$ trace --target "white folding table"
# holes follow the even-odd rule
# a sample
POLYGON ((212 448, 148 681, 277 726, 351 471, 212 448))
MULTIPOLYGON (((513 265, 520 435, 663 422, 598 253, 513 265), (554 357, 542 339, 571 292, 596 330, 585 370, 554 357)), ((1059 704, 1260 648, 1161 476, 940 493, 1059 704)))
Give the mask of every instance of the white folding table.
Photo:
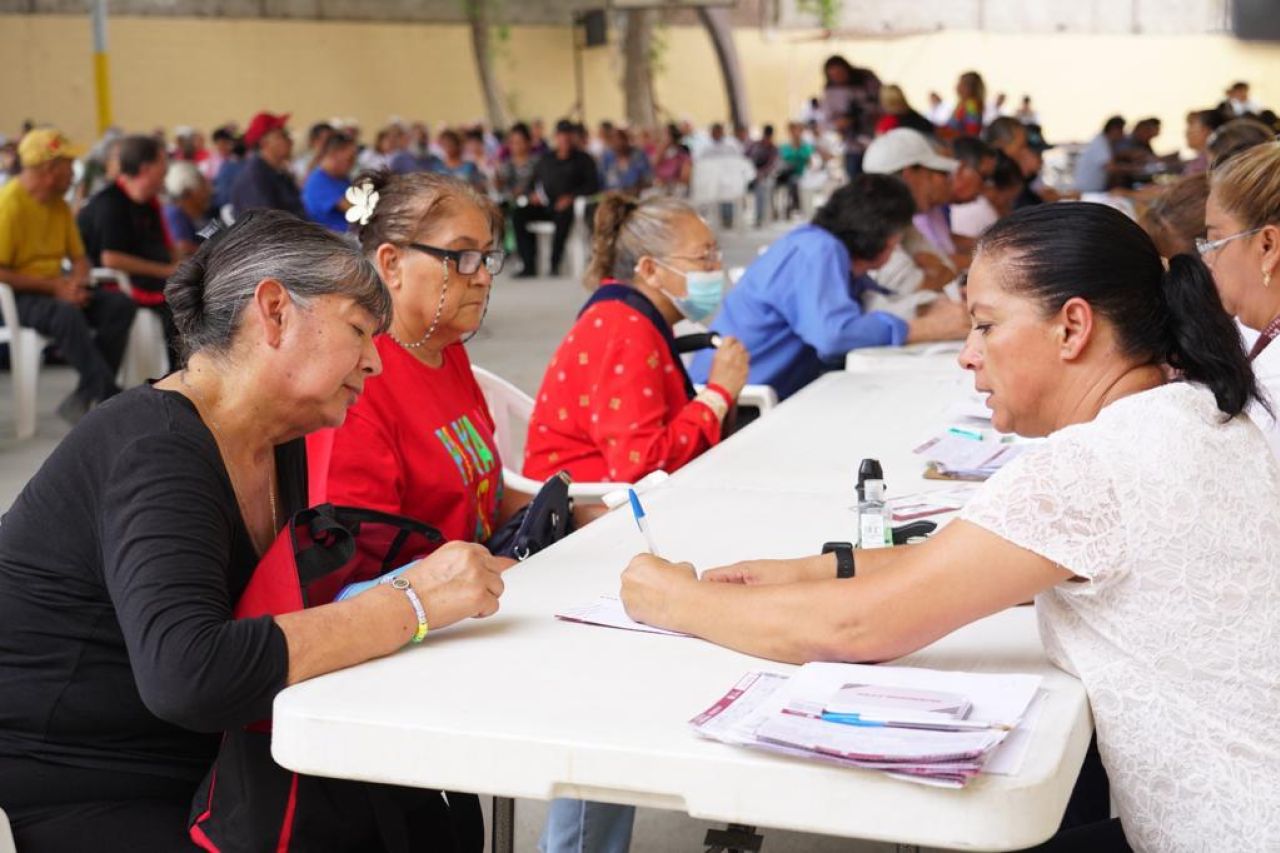
MULTIPOLYGON (((790 670, 695 639, 655 635, 562 622, 553 615, 617 590, 619 572, 644 545, 628 513, 617 510, 507 573, 501 612, 489 619, 464 623, 432 635, 424 645, 288 688, 276 698, 273 753, 283 766, 308 774, 535 799, 563 796, 678 810, 709 820, 937 847, 1006 850, 1030 846, 1050 836, 1059 824, 1093 728, 1081 683, 1048 664, 1029 608, 1017 608, 979 621, 904 659, 909 664, 948 669, 1042 673, 1049 694, 1026 763, 1015 777, 981 776, 961 791, 925 787, 878 774, 782 757, 699 739, 686 723, 752 669, 790 670)), ((901 377, 915 392, 848 374, 831 374, 644 497, 655 540, 662 555, 707 567, 752 557, 779 557, 815 553, 825 540, 854 537, 852 472, 860 455, 884 455, 887 479, 898 494, 928 486, 905 445, 959 386, 936 377, 901 377), (857 416, 857 408, 883 409, 890 399, 903 416, 868 422, 857 416), (815 422, 808 414, 833 415, 815 422)))

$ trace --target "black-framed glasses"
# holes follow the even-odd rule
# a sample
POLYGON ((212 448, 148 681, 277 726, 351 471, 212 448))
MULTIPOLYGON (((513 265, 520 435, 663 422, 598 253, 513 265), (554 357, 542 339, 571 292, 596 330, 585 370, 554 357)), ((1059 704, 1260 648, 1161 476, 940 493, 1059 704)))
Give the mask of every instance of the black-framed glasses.
POLYGON ((483 264, 490 275, 495 276, 501 272, 505 263, 506 253, 500 250, 481 251, 477 250, 453 250, 417 243, 408 243, 408 247, 445 260, 452 260, 459 274, 474 275, 483 264))

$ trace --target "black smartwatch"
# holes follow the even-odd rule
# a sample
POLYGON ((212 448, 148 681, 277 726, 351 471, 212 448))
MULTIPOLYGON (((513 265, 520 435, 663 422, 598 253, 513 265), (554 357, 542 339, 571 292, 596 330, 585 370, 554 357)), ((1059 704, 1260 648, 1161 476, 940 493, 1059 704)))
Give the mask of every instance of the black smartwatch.
POLYGON ((837 568, 836 578, 853 578, 855 574, 854 548, 850 542, 826 542, 822 548, 822 554, 832 553, 836 554, 837 568))

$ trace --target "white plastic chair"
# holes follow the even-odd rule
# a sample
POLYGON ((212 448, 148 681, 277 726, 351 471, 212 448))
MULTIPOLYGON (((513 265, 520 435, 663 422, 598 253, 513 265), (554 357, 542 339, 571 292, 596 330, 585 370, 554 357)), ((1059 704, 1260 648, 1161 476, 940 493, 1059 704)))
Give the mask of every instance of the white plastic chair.
POLYGON ((755 175, 755 167, 749 159, 739 156, 710 156, 695 160, 692 166, 690 204, 709 222, 719 223, 718 207, 722 204, 732 204, 734 208, 734 228, 739 231, 745 231, 748 227, 747 216, 754 199, 748 186, 755 175))
MULTIPOLYGON (((484 368, 473 365, 473 371, 495 421, 495 439, 504 464, 504 482, 507 487, 529 494, 536 494, 543 482, 523 476, 521 466, 524 454, 526 436, 534 405, 533 399, 511 383, 484 368)), ((569 489, 570 496, 581 502, 591 504, 603 503, 605 495, 625 488, 630 484, 614 482, 574 482, 569 489)), ((666 473, 654 472, 663 474, 660 479, 666 479, 666 473)))
POLYGON ((0 807, 0 853, 16 853, 16 848, 7 816, 3 809, 0 807))
MULTIPOLYGON (((168 373, 170 367, 162 320, 156 313, 144 308, 139 308, 136 313, 117 380, 122 389, 139 385, 151 378, 159 378, 168 373)), ((115 283, 125 295, 132 296, 133 290, 128 274, 118 270, 107 268, 94 268, 91 272, 91 280, 97 283, 115 283)))
MULTIPOLYGON (((0 283, 0 317, 3 321, 3 326, 0 330, 0 342, 8 343, 12 379, 17 438, 24 439, 34 436, 36 429, 36 406, 37 384, 42 352, 47 342, 46 338, 34 330, 19 324, 14 292, 9 285, 0 283)), ((0 853, 3 853, 3 844, 0 840, 0 853)))
POLYGON ((753 407, 759 410, 762 417, 778 405, 778 400, 776 392, 770 385, 745 385, 740 393, 737 401, 739 405, 753 407))
MULTIPOLYGON (((564 261, 568 263, 568 273, 574 280, 580 280, 585 273, 587 260, 589 253, 589 230, 586 226, 585 215, 588 199, 582 195, 574 198, 574 216, 566 241, 564 261)), ((527 224, 528 231, 535 236, 537 249, 537 273, 539 277, 549 276, 555 225, 551 221, 536 221, 527 224)))
POLYGON ((569 265, 569 271, 572 278, 576 281, 581 281, 586 272, 587 260, 590 254, 590 224, 586 219, 586 211, 588 203, 587 197, 579 196, 574 199, 574 220, 568 239, 566 249, 566 259, 569 265))
POLYGON ((552 221, 533 221, 526 225, 527 230, 535 236, 536 241, 537 267, 536 272, 539 277, 546 277, 550 275, 552 245, 555 227, 552 221))

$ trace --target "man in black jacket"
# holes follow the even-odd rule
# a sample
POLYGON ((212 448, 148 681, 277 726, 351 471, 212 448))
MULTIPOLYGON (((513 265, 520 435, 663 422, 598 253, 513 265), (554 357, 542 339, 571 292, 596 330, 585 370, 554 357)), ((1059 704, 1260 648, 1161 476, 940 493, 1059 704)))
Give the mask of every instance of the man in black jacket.
POLYGON ((553 150, 541 158, 535 170, 535 184, 539 190, 526 206, 515 208, 513 215, 518 250, 523 266, 519 278, 536 276, 536 238, 527 228, 534 221, 552 221, 555 226, 552 249, 551 275, 558 276, 568 235, 573 223, 575 197, 593 195, 599 191, 599 178, 596 164, 589 154, 573 145, 574 125, 564 118, 556 124, 553 150))

